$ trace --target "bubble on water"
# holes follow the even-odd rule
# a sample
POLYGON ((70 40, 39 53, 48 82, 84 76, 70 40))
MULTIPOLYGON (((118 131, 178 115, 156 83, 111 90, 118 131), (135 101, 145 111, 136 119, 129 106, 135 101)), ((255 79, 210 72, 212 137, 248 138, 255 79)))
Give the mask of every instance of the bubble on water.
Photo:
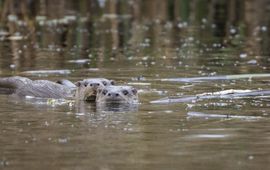
POLYGON ((177 26, 178 28, 182 28, 187 27, 187 22, 180 22, 177 26))
POLYGON ((145 61, 149 59, 149 56, 146 56, 141 59, 144 61, 145 61))
POLYGON ((194 41, 194 37, 188 37, 188 41, 190 42, 194 41))
POLYGON ((215 48, 219 47, 218 46, 218 44, 214 43, 211 45, 215 48))
POLYGON ((253 59, 254 60, 250 60, 246 63, 249 64, 257 64, 257 60, 253 59))
POLYGON ((171 29, 173 26, 173 24, 171 22, 167 22, 164 27, 167 29, 171 29))
POLYGON ((202 18, 201 22, 202 20, 202 23, 206 24, 204 23, 207 23, 207 19, 206 18, 202 18))
POLYGON ((8 15, 8 20, 12 22, 13 21, 17 21, 18 19, 19 18, 15 15, 8 15))
POLYGON ((264 111, 263 116, 268 116, 269 114, 265 112, 264 111))
POLYGON ((150 43, 151 40, 149 38, 145 38, 145 40, 143 40, 147 43, 150 43))
POLYGON ((213 76, 214 76, 218 73, 215 72, 212 72, 208 75, 213 76))
POLYGON ((267 27, 266 26, 262 26, 261 29, 262 32, 266 32, 267 31, 267 27))
POLYGON ((247 158, 250 160, 253 160, 254 158, 255 157, 251 155, 247 158))
POLYGON ((133 128, 128 128, 126 127, 122 130, 127 131, 133 131, 133 128))
POLYGON ((8 166, 9 164, 9 162, 7 160, 3 159, 1 160, 0 161, 0 165, 3 166, 8 166))
POLYGON ((15 64, 11 64, 10 67, 12 69, 16 68, 16 65, 15 64))
POLYGON ((67 143, 68 141, 68 139, 66 138, 59 138, 58 141, 60 143, 67 143))
POLYGON ((45 126, 49 126, 50 125, 46 120, 44 124, 45 126))
POLYGON ((75 113, 76 116, 84 116, 86 114, 84 113, 75 113))
POLYGON ((45 16, 37 16, 34 18, 38 21, 43 21, 47 19, 47 17, 45 16))
POLYGON ((237 30, 235 28, 231 28, 230 31, 231 34, 236 34, 237 30))
POLYGON ((166 110, 163 112, 168 113, 172 113, 174 111, 170 110, 166 110))
POLYGON ((69 63, 84 64, 90 62, 90 59, 80 59, 76 60, 68 60, 69 63))
POLYGON ((246 58, 247 56, 247 54, 246 53, 242 53, 238 56, 241 58, 246 58))
POLYGON ((212 24, 211 26, 213 29, 217 27, 216 24, 212 24))

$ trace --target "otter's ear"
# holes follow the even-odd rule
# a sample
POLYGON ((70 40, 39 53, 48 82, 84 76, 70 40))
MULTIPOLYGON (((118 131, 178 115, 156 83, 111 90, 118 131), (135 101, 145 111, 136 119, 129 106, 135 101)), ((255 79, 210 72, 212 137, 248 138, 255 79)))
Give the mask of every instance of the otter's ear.
POLYGON ((61 80, 57 80, 56 83, 59 84, 63 85, 63 81, 61 80))
POLYGON ((116 84, 114 80, 110 80, 111 85, 115 85, 116 84))
POLYGON ((79 81, 74 84, 78 87, 80 87, 82 85, 82 81, 79 81))
POLYGON ((137 93, 137 89, 133 88, 132 91, 132 92, 135 96, 137 93))

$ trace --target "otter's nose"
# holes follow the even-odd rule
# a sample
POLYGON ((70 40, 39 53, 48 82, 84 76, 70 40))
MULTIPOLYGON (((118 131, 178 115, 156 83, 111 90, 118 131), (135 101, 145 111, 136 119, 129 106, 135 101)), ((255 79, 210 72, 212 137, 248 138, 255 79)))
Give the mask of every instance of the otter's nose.
POLYGON ((118 97, 119 95, 119 93, 108 93, 108 96, 113 97, 118 97))
POLYGON ((90 83, 91 88, 92 87, 95 87, 96 88, 100 86, 100 83, 90 83))

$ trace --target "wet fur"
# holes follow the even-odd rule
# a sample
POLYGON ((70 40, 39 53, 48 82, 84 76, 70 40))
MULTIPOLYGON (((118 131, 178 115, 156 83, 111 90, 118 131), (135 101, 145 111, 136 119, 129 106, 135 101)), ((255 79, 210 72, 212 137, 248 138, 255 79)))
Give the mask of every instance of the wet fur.
POLYGON ((0 78, 0 88, 4 90, 0 91, 2 94, 7 94, 7 92, 9 92, 20 97, 27 96, 39 97, 44 98, 54 98, 58 99, 60 98, 64 98, 68 99, 73 97, 73 90, 65 86, 46 80, 32 80, 24 77, 14 76, 16 77, 12 77, 0 78))
POLYGON ((96 102, 99 103, 138 103, 138 96, 137 91, 134 87, 130 86, 108 86, 102 89, 98 89, 97 97, 96 102))
POLYGON ((114 84, 114 81, 102 78, 93 78, 89 79, 85 79, 82 81, 80 81, 76 82, 77 89, 76 90, 76 94, 75 98, 78 100, 92 101, 96 101, 96 97, 97 91, 98 88, 102 89, 106 87, 106 86, 110 86, 114 84))

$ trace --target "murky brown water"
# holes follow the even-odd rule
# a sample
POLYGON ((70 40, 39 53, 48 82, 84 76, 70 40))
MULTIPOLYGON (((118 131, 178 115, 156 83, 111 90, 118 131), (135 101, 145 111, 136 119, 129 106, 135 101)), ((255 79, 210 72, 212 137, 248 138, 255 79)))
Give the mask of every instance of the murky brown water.
MULTIPOLYGON (((241 9, 238 16, 231 8, 227 9, 230 17, 222 20, 222 11, 227 2, 231 5, 237 5, 230 1, 212 2, 207 5, 194 3, 190 3, 191 8, 186 22, 184 13, 170 15, 164 11, 168 1, 160 1, 162 7, 153 7, 154 2, 141 3, 137 1, 121 2, 116 11, 114 5, 100 0, 100 7, 105 2, 105 7, 98 9, 96 14, 86 12, 90 6, 84 5, 89 1, 82 1, 79 7, 70 8, 75 3, 65 2, 67 9, 53 7, 48 1, 47 11, 57 11, 56 14, 37 12, 36 16, 25 21, 14 14, 8 14, 7 20, 0 23, 0 76, 20 75, 35 79, 55 80, 65 78, 75 81, 90 77, 103 77, 116 80, 117 84, 128 84, 137 87, 139 91, 140 104, 129 106, 102 106, 89 103, 65 104, 53 104, 43 100, 18 100, 4 95, 0 95, 0 169, 99 169, 103 170, 116 169, 154 169, 202 169, 206 170, 229 169, 267 169, 270 165, 270 96, 262 96, 234 99, 214 99, 166 104, 153 104, 149 102, 167 97, 180 97, 230 89, 251 90, 270 90, 269 77, 237 79, 231 77, 227 79, 199 81, 200 82, 184 81, 174 82, 160 80, 171 78, 183 78, 264 73, 269 73, 270 68, 269 49, 269 19, 259 15, 269 14, 269 10, 263 13, 241 9), (250 19, 244 24, 243 12, 248 17, 258 15, 257 19, 250 19), (205 10, 211 12, 204 14, 205 10)), ((244 1, 239 6, 249 8, 261 4, 244 1)), ((173 10, 184 10, 185 5, 178 9, 177 1, 173 10)))

